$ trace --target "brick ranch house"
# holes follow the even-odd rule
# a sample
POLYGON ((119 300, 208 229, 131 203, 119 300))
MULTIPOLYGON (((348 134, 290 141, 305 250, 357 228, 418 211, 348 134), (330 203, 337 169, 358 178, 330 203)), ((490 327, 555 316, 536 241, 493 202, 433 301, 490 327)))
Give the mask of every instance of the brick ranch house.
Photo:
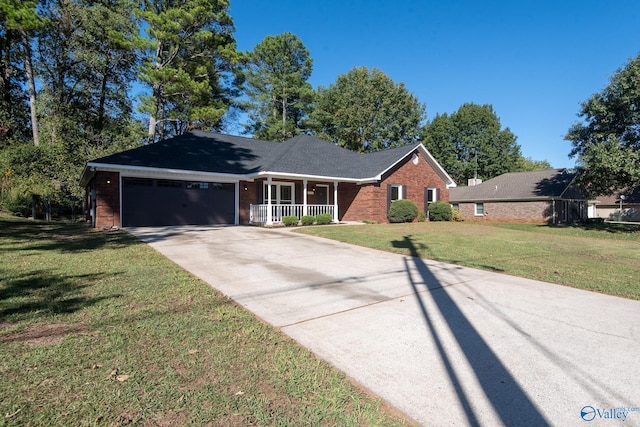
POLYGON ((433 200, 449 201, 449 192, 456 184, 421 143, 365 154, 359 154, 311 136, 300 135, 281 143, 199 131, 194 131, 171 139, 125 151, 88 162, 83 171, 80 183, 85 189, 92 225, 97 228, 137 226, 249 224, 271 225, 280 223, 283 216, 294 215, 300 218, 305 215, 330 214, 334 222, 370 220, 387 223, 387 211, 391 201, 404 198, 412 200, 424 211, 433 200))
POLYGON ((459 210, 463 219, 469 221, 492 221, 540 223, 556 224, 577 222, 587 218, 587 202, 574 184, 576 172, 568 169, 551 169, 539 171, 507 173, 475 185, 471 185, 463 187, 452 188, 450 192, 450 203, 459 210))

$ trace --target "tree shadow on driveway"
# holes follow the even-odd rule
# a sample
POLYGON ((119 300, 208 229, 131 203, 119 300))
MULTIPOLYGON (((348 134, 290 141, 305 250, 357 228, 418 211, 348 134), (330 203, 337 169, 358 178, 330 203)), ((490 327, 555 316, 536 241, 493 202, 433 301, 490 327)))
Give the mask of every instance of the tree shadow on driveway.
POLYGON ((405 258, 406 269, 411 286, 430 334, 464 411, 469 425, 481 425, 471 403, 472 396, 466 394, 462 384, 466 379, 461 377, 454 369, 452 356, 447 351, 434 323, 437 313, 430 313, 424 296, 430 296, 463 353, 486 397, 504 425, 527 425, 544 426, 550 424, 529 397, 499 358, 458 306, 455 301, 421 258, 418 249, 410 237, 405 236, 403 241, 395 241, 392 245, 409 249, 412 258, 405 258), (412 271, 417 271, 420 277, 418 281, 412 276, 412 271))

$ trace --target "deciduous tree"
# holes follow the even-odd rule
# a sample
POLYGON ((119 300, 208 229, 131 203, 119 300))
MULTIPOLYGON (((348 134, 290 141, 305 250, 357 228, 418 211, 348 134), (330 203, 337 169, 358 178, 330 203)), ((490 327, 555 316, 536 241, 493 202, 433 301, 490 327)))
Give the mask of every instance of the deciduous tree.
POLYGON ((376 68, 356 67, 345 74, 338 76, 337 81, 326 88, 320 87, 317 92, 314 110, 311 116, 311 127, 315 134, 322 138, 354 151, 361 152, 369 152, 413 143, 419 140, 426 109, 414 95, 409 92, 403 83, 396 83, 382 71, 376 68))
POLYGON ((632 59, 612 76, 607 86, 600 92, 593 95, 582 104, 579 116, 583 119, 570 128, 565 139, 572 142, 573 147, 569 155, 578 158, 579 166, 578 183, 589 196, 610 195, 618 192, 632 189, 640 186, 640 54, 632 59))
POLYGON ((465 103, 458 110, 450 115, 445 114, 436 116, 432 121, 425 126, 424 143, 433 155, 456 182, 465 183, 467 179, 475 177, 485 180, 507 172, 516 171, 521 158, 520 147, 516 141, 516 137, 508 128, 502 129, 499 117, 495 113, 491 105, 479 105, 471 103, 465 103))

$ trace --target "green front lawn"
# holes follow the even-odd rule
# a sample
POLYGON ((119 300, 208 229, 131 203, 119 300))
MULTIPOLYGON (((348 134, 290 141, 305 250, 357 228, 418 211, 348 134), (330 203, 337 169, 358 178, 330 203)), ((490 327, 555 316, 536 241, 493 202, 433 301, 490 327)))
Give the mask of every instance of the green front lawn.
POLYGON ((526 224, 491 224, 440 222, 364 225, 317 227, 303 228, 300 232, 383 250, 508 274, 626 297, 640 300, 640 226, 626 226, 605 224, 588 227, 556 227, 526 224))
POLYGON ((68 426, 91 425, 191 425, 234 426, 257 425, 403 425, 407 423, 382 402, 355 387, 341 374, 300 346, 143 244, 123 232, 110 233, 89 231, 85 226, 24 221, 0 216, 0 425, 53 425, 68 426))

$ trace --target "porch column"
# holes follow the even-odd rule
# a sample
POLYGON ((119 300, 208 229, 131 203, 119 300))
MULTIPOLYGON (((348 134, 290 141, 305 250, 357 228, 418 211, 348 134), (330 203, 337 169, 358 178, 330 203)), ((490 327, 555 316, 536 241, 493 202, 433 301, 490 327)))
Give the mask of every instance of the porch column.
POLYGON ((272 225, 273 223, 272 212, 272 203, 271 205, 272 197, 272 177, 268 175, 267 180, 267 214, 266 225, 272 225))
POLYGON ((307 216, 307 192, 308 182, 305 178, 305 180, 303 180, 303 211, 302 215, 304 216, 307 216))
POLYGON ((333 220, 334 224, 339 222, 338 215, 338 182, 334 180, 334 211, 333 220))

